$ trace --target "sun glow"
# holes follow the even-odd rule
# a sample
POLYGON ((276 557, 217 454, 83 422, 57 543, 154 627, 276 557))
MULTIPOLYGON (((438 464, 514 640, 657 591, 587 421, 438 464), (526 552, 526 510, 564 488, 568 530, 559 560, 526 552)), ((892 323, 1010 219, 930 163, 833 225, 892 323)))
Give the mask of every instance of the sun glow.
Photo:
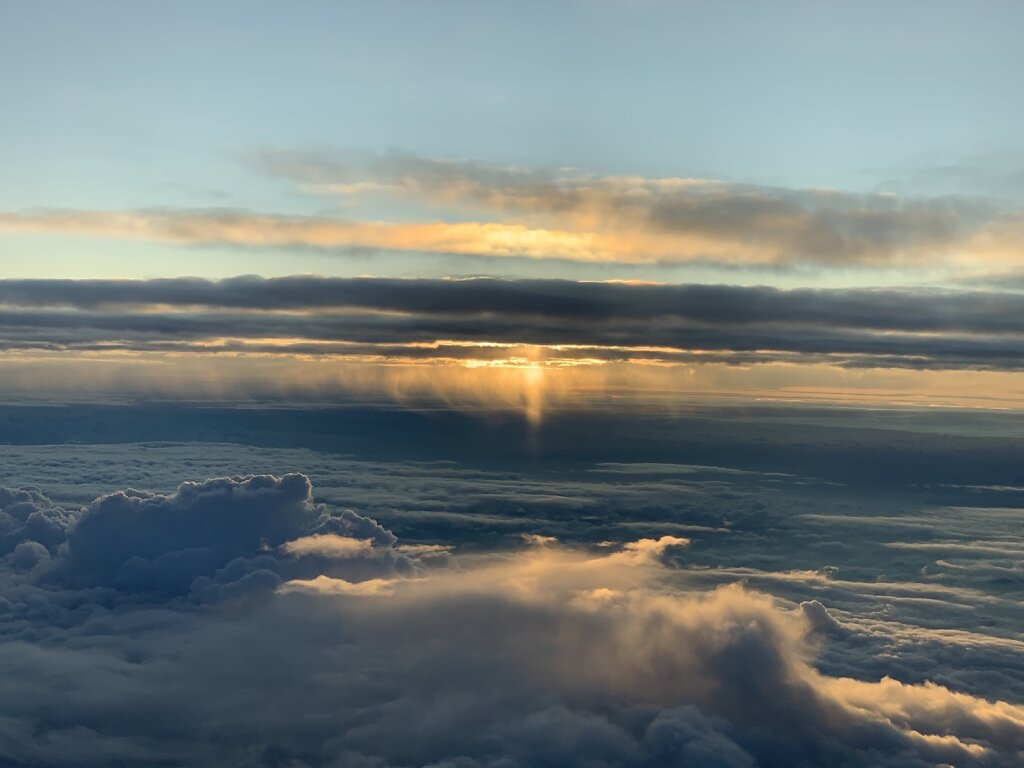
POLYGON ((295 401, 325 403, 353 401, 397 405, 404 408, 452 408, 472 414, 517 413, 536 431, 551 412, 580 409, 679 408, 698 402, 759 400, 910 407, 974 407, 1024 409, 1024 390, 1015 372, 858 369, 778 362, 740 366, 714 362, 674 363, 656 360, 612 361, 556 357, 549 348, 508 350, 485 344, 479 350, 498 353, 492 357, 413 357, 352 354, 332 356, 277 353, 100 350, 55 353, 22 351, 3 353, 0 386, 21 398, 93 400, 152 398, 246 402, 295 401))

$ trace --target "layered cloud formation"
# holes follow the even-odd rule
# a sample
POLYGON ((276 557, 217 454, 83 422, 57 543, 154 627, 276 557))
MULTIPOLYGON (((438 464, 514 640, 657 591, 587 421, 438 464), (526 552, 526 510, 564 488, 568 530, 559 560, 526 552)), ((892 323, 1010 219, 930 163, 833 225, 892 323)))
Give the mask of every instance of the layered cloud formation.
POLYGON ((356 199, 374 195, 410 200, 438 209, 495 217, 535 232, 536 247, 548 247, 550 256, 591 261, 657 262, 706 260, 736 263, 855 265, 912 263, 950 256, 955 248, 994 229, 1006 228, 997 205, 976 199, 940 198, 901 198, 886 194, 856 194, 827 190, 778 188, 690 178, 600 177, 570 167, 554 171, 533 168, 492 166, 471 162, 429 158, 396 151, 383 153, 264 151, 256 156, 258 166, 276 176, 298 183, 307 191, 356 199))
POLYGON ((127 490, 102 497, 84 509, 62 510, 33 489, 1 492, 5 527, 0 651, 6 672, 0 690, 7 705, 0 730, 0 753, 9 765, 123 764, 407 766, 620 766, 1015 765, 1024 746, 1024 709, 941 687, 826 676, 813 666, 816 650, 839 625, 821 603, 785 604, 734 584, 705 592, 684 588, 663 558, 688 542, 669 535, 590 551, 568 549, 543 536, 521 549, 447 559, 402 546, 370 519, 314 504, 304 475, 224 479, 185 484, 169 496, 127 490))
POLYGON ((7 349, 32 349, 274 352, 356 358, 483 360, 523 358, 575 361, 736 362, 811 362, 857 367, 1019 370, 1024 299, 1020 293, 934 290, 782 290, 764 287, 588 283, 554 280, 415 280, 299 277, 266 279, 247 276, 228 280, 172 279, 140 281, 94 280, 0 280, 0 324, 7 349))
POLYGON ((979 266, 987 268, 1020 264, 1017 254, 1024 235, 1020 210, 986 197, 899 197, 891 194, 779 188, 691 178, 601 177, 570 168, 556 171, 429 158, 405 153, 302 152, 268 150, 255 154, 255 166, 262 172, 297 185, 303 193, 340 199, 349 215, 301 215, 221 209, 47 210, 0 213, 0 230, 57 233, 199 245, 217 244, 261 248, 313 248, 344 252, 371 250, 628 264, 701 263, 741 266, 813 265, 831 267, 979 266), (379 212, 396 207, 413 210, 381 219, 379 212))

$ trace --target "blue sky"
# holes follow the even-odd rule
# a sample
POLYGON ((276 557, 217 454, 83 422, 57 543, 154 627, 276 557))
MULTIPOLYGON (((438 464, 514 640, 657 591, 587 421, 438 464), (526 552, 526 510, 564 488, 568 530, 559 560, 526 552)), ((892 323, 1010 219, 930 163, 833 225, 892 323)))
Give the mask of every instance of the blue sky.
POLYGON ((3 164, 27 171, 11 204, 97 203, 97 194, 120 206, 159 196, 152 184, 179 183, 201 188, 231 187, 232 153, 263 144, 294 146, 399 147, 418 154, 530 165, 579 165, 602 173, 701 176, 790 185, 865 185, 911 166, 998 150, 1021 150, 1016 127, 1024 116, 1017 88, 1024 62, 1017 36, 1024 13, 1016 2, 833 2, 295 3, 10 3, 5 3, 2 39, 4 101, 29 108, 11 111, 3 127, 3 164))
POLYGON ((301 212, 310 207, 246 168, 245 154, 256 147, 388 149, 501 164, 582 167, 599 174, 701 177, 793 187, 816 186, 869 190, 925 168, 1020 151, 1024 102, 1018 97, 1024 54, 1018 43, 1024 10, 1014 2, 782 3, 697 2, 431 3, 7 3, 0 12, 0 91, 8 108, 0 132, 0 161, 6 173, 0 203, 7 209, 40 206, 119 208, 159 205, 222 205, 301 212))

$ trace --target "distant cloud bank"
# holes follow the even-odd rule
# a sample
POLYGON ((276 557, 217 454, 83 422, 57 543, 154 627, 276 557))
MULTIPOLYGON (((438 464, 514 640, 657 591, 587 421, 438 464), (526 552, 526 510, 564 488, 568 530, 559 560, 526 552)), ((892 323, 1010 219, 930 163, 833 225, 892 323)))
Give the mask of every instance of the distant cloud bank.
POLYGON ((39 350, 286 354, 342 359, 492 361, 512 358, 579 363, 623 362, 752 364, 777 362, 821 364, 849 368, 870 368, 1019 370, 1024 364, 1024 294, 1006 291, 903 289, 823 290, 715 285, 661 285, 577 282, 558 280, 332 278, 299 276, 280 278, 116 280, 0 280, 0 327, 5 350, 39 350))

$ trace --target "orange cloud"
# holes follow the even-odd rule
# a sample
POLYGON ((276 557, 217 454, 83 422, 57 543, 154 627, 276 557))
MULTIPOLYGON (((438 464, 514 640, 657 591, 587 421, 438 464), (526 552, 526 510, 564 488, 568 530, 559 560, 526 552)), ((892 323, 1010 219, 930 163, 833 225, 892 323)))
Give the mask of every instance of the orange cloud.
POLYGON ((1020 262, 1021 231, 1010 219, 977 224, 952 211, 911 211, 897 205, 889 210, 776 209, 771 200, 738 200, 711 195, 711 199, 671 205, 648 201, 642 206, 634 207, 630 195, 624 208, 619 197, 597 196, 572 210, 523 215, 518 219, 498 221, 464 221, 392 222, 216 210, 161 210, 115 211, 65 210, 25 213, 0 213, 0 230, 11 232, 39 232, 196 245, 217 244, 260 248, 269 247, 396 251, 539 259, 562 259, 576 262, 638 264, 708 262, 735 265, 767 265, 811 263, 845 266, 905 266, 917 264, 1013 265, 1020 262))
POLYGON ((234 212, 150 212, 56 211, 32 214, 0 213, 0 230, 64 234, 188 244, 223 244, 253 247, 309 247, 329 249, 371 249, 507 257, 558 258, 582 262, 652 263, 664 260, 686 261, 709 258, 771 262, 771 253, 757 249, 733 254, 727 244, 705 238, 627 237, 614 233, 586 232, 533 227, 515 223, 467 222, 398 223, 358 221, 311 217, 292 217, 234 212))

